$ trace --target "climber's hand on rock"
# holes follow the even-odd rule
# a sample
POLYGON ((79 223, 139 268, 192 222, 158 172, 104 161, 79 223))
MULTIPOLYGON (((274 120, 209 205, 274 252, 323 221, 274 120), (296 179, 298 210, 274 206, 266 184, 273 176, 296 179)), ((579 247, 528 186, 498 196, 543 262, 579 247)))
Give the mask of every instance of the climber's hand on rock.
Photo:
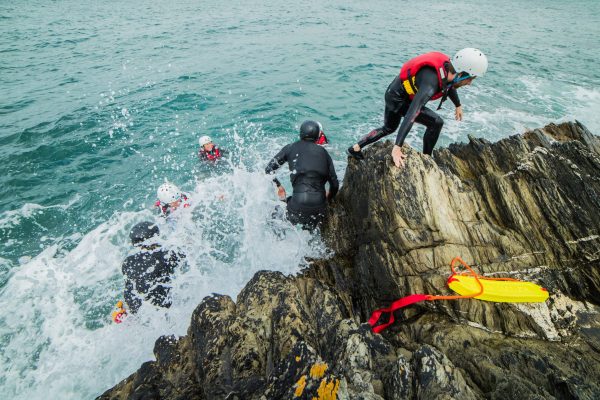
POLYGON ((398 168, 406 166, 405 165, 405 160, 407 156, 407 155, 402 152, 402 148, 398 145, 394 145, 392 152, 392 156, 394 163, 398 168))

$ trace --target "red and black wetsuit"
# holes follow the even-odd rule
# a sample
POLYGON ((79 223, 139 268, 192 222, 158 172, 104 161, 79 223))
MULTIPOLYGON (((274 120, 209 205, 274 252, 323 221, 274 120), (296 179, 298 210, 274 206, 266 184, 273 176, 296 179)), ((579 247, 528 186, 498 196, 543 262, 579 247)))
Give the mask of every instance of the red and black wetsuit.
MULTIPOLYGON (((155 205, 159 210, 161 215, 166 217, 167 216, 171 213, 171 208, 168 204, 164 204, 159 200, 155 201, 155 205)), ((181 207, 186 208, 190 206, 190 205, 188 201, 188 197, 184 194, 182 194, 180 199, 182 204, 181 203, 181 207)))
POLYGON ((213 146, 212 150, 211 151, 207 151, 202 148, 199 150, 198 155, 199 159, 203 161, 216 161, 222 157, 223 153, 224 152, 217 147, 218 146, 213 146))
MULTIPOLYGON (((398 76, 393 80, 386 91, 385 98, 384 125, 372 131, 358 141, 358 145, 362 148, 394 132, 400 124, 395 144, 401 146, 415 122, 425 125, 426 129, 423 140, 423 153, 431 154, 440 134, 443 124, 443 120, 436 112, 424 106, 429 100, 447 96, 457 108, 461 105, 457 92, 445 79, 441 79, 439 74, 434 67, 425 65, 420 67, 414 76, 413 86, 417 89, 415 94, 407 93, 405 80, 398 76), (402 116, 404 120, 400 123, 402 116)), ((439 56, 442 53, 427 53, 439 56)), ((446 73, 451 66, 448 62, 446 73)))

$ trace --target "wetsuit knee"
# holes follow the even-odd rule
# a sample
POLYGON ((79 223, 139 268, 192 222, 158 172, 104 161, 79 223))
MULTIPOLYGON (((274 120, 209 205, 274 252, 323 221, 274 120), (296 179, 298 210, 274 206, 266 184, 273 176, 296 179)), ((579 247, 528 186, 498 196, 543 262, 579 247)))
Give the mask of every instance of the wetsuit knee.
POLYGON ((434 120, 433 127, 431 127, 439 133, 443 127, 444 123, 444 121, 438 114, 434 120))
POLYGON ((397 127, 391 127, 385 126, 381 128, 381 130, 382 136, 386 136, 394 132, 397 127))
POLYGON ((427 128, 423 138, 423 153, 426 154, 431 155, 436 144, 443 126, 444 122, 440 116, 436 115, 431 122, 432 123, 427 124, 427 128))

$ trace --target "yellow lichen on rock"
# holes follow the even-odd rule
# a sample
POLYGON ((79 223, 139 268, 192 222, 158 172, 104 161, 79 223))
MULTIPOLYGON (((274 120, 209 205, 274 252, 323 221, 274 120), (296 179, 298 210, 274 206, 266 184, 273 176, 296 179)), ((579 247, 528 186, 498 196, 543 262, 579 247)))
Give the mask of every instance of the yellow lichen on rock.
POLYGON ((323 379, 317 391, 318 398, 313 397, 313 400, 336 400, 340 382, 339 379, 334 379, 333 378, 331 382, 327 382, 327 379, 323 379))
POLYGON ((302 394, 306 385, 306 375, 304 375, 295 383, 296 388, 294 393, 294 397, 300 397, 302 394))
POLYGON ((310 373, 310 377, 314 379, 322 378, 324 374, 328 367, 329 366, 325 363, 315 363, 311 368, 310 373))

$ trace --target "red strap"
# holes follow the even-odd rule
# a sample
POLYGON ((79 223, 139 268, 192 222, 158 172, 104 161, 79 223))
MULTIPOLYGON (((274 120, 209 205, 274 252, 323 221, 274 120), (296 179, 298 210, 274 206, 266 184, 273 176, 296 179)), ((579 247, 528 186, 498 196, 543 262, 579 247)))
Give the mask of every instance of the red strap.
POLYGON ((429 299, 430 295, 420 294, 413 294, 394 301, 389 308, 384 308, 376 310, 373 312, 368 322, 372 326, 373 332, 378 333, 382 331, 390 325, 394 323, 395 319, 393 314, 396 310, 418 302, 424 301, 429 299), (390 317, 388 322, 377 326, 375 326, 380 317, 384 313, 390 313, 390 317))
POLYGON ((518 281, 517 279, 509 278, 488 278, 480 276, 458 256, 451 261, 450 265, 452 273, 448 280, 448 284, 455 280, 455 276, 469 275, 475 278, 480 288, 479 292, 466 295, 451 295, 447 296, 439 295, 432 295, 418 294, 410 295, 395 301, 389 308, 376 310, 372 314, 369 323, 375 333, 379 333, 394 322, 394 317, 393 312, 398 309, 421 301, 428 300, 432 301, 437 300, 450 300, 474 298, 482 294, 484 289, 480 280, 518 281), (374 327, 382 313, 390 313, 390 318, 387 323, 374 327), (459 262, 469 273, 458 273, 453 266, 459 262))

